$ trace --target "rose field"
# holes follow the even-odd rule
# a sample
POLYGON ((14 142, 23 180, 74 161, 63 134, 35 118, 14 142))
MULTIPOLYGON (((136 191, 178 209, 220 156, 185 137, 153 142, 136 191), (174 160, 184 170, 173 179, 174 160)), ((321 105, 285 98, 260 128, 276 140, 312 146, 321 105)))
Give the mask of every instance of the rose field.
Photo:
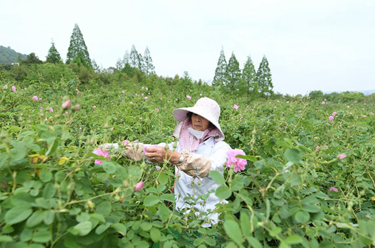
MULTIPOLYGON (((283 96, 255 99, 220 90, 207 85, 177 79, 163 80, 155 76, 135 80, 113 76, 104 84, 94 80, 82 83, 76 80, 62 78, 59 83, 47 83, 36 76, 35 80, 1 81, 0 110, 1 130, 0 141, 0 247, 30 248, 57 247, 250 247, 371 247, 375 244, 375 103, 373 95, 358 99, 345 99, 337 100, 283 96), (136 162, 124 156, 126 142, 135 140, 147 144, 169 143, 174 141, 173 132, 176 123, 171 112, 176 108, 191 106, 203 95, 216 100, 221 106, 220 124, 226 137, 225 141, 234 149, 242 149, 246 155, 237 157, 248 160, 244 171, 235 172, 233 166, 226 166, 224 175, 212 170, 209 176, 222 185, 214 192, 219 198, 228 200, 228 204, 217 205, 214 212, 220 214, 220 222, 208 228, 202 228, 207 216, 197 217, 193 209, 190 213, 178 212, 174 209, 173 185, 176 180, 174 166, 167 161, 163 164, 136 162), (92 153, 104 143, 119 143, 118 151, 109 150, 101 155, 92 153)), ((199 197, 206 200, 209 194, 199 197)))

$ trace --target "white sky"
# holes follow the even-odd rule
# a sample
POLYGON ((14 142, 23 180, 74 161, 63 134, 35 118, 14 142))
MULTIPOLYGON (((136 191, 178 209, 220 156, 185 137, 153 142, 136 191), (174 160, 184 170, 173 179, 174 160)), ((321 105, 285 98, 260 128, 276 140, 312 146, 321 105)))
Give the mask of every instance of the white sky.
POLYGON ((264 54, 269 61, 275 92, 294 94, 307 94, 310 90, 336 91, 375 90, 375 0, 224 0, 191 0, 187 1, 169 0, 140 0, 136 1, 120 0, 95 1, 67 0, 62 1, 42 0, 0 0, 0 45, 9 46, 18 52, 25 54, 35 52, 40 59, 45 60, 53 38, 57 49, 65 60, 74 23, 78 24, 82 32, 91 57, 100 65, 106 68, 115 65, 118 58, 122 58, 126 50, 130 51, 132 44, 142 55, 148 45, 158 75, 168 76, 181 75, 187 70, 194 80, 212 81, 222 45, 228 62, 232 52, 236 55, 242 69, 247 57, 251 56, 256 70, 264 54))

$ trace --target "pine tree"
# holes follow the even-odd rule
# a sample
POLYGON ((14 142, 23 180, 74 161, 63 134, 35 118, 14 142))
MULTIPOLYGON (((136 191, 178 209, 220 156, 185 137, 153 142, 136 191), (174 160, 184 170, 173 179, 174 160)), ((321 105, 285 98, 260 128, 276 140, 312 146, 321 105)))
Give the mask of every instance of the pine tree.
POLYGON ((227 70, 227 64, 223 48, 222 49, 220 53, 220 54, 215 72, 215 75, 213 81, 213 86, 225 85, 226 84, 227 74, 226 76, 227 70))
POLYGON ((77 60, 76 57, 80 56, 80 58, 78 58, 78 61, 81 61, 84 65, 88 67, 92 67, 91 62, 90 56, 82 34, 79 28, 78 24, 75 24, 70 40, 70 45, 68 49, 68 51, 66 63, 69 64, 75 59, 77 60))
POLYGON ((124 68, 126 64, 130 64, 130 55, 128 51, 126 51, 123 58, 122 63, 124 66, 124 68))
POLYGON ((259 92, 260 93, 264 96, 268 96, 272 94, 273 94, 273 90, 272 77, 267 58, 264 56, 260 64, 256 74, 256 80, 258 84, 258 88, 259 92))
POLYGON ((119 59, 118 59, 116 63, 116 69, 121 70, 125 67, 124 66, 123 60, 119 59))
POLYGON ((46 62, 51 63, 61 63, 62 61, 61 57, 55 46, 54 42, 52 40, 51 45, 51 46, 49 50, 48 54, 46 58, 46 62))
POLYGON ((230 91, 234 91, 239 89, 241 77, 241 71, 239 67, 239 63, 236 58, 233 52, 229 60, 227 68, 227 85, 226 85, 230 91))
POLYGON ((148 47, 146 47, 144 54, 143 60, 144 64, 144 71, 146 74, 148 76, 152 74, 155 74, 155 68, 153 64, 153 62, 148 47))
POLYGON ((139 54, 136 49, 134 45, 133 44, 130 54, 130 60, 129 64, 133 67, 135 68, 139 68, 140 64, 140 59, 139 54))
POLYGON ((139 60, 138 58, 138 64, 137 68, 141 71, 143 72, 145 71, 144 68, 145 70, 144 61, 142 56, 139 52, 138 56, 139 60))
POLYGON ((255 68, 253 64, 252 60, 250 56, 248 56, 247 60, 244 66, 242 73, 242 81, 240 81, 244 84, 239 87, 244 90, 247 94, 250 92, 254 91, 255 85, 256 73, 255 68))

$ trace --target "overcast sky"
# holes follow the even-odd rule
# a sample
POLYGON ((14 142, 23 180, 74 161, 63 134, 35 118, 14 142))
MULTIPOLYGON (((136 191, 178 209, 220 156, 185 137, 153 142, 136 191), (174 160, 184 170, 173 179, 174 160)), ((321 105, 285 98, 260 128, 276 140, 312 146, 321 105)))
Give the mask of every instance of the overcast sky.
POLYGON ((375 0, 246 0, 242 1, 198 0, 181 1, 175 0, 133 1, 123 0, 91 1, 69 0, 60 1, 42 0, 0 0, 0 45, 9 46, 18 52, 25 54, 35 52, 40 59, 45 60, 53 38, 57 49, 65 61, 71 35, 76 22, 79 25, 92 59, 105 68, 115 65, 118 58, 122 58, 127 49, 129 53, 133 44, 142 55, 148 45, 158 75, 173 76, 188 71, 191 77, 196 80, 212 81, 222 46, 228 61, 233 51, 242 69, 247 57, 251 56, 256 70, 264 54, 269 61, 275 92, 306 95, 310 90, 335 91, 375 90, 375 0))

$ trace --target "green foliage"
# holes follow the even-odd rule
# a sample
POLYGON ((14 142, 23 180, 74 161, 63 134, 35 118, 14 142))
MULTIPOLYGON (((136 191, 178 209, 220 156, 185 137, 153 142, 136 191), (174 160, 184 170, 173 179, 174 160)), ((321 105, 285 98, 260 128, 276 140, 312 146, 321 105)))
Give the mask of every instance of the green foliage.
POLYGON ((242 93, 245 93, 249 98, 250 93, 255 94, 257 93, 257 85, 255 81, 256 77, 256 72, 252 61, 250 56, 249 55, 242 71, 242 77, 240 83, 240 87, 239 87, 242 93))
POLYGON ((62 60, 60 55, 55 46, 54 42, 52 42, 51 45, 50 50, 49 48, 48 54, 46 60, 46 62, 50 63, 54 63, 54 64, 58 63, 62 63, 62 60))
MULTIPOLYGON (((375 125, 373 96, 363 97, 362 102, 353 99, 345 104, 341 102, 322 105, 322 99, 296 98, 291 97, 287 100, 261 99, 247 103, 248 99, 228 92, 223 93, 208 85, 189 82, 189 87, 183 87, 190 78, 187 72, 183 77, 165 78, 154 75, 147 77, 134 67, 132 75, 117 70, 114 74, 90 72, 92 77, 82 85, 78 79, 66 80, 67 76, 61 77, 59 83, 53 84, 53 76, 69 68, 62 64, 40 64, 21 68, 26 69, 28 79, 12 82, 18 89, 14 93, 8 81, 2 81, 0 96, 0 119, 2 126, 0 138, 0 241, 4 247, 128 247, 151 247, 156 243, 161 247, 325 247, 369 247, 375 243, 374 179, 375 125), (172 116, 173 108, 192 106, 202 95, 214 98, 219 102, 222 111, 220 122, 228 143, 233 147, 245 150, 247 162, 246 170, 235 174, 232 168, 226 168, 223 175, 217 171, 210 171, 210 177, 221 186, 212 193, 229 203, 217 206, 213 212, 218 214, 221 221, 210 228, 202 228, 207 212, 200 218, 193 213, 179 212, 174 209, 175 202, 171 191, 175 178, 174 166, 167 163, 158 165, 162 168, 158 171, 153 164, 133 161, 123 156, 125 152, 122 141, 126 139, 152 144, 172 142, 175 122, 172 116), (93 154, 100 144, 119 142, 119 151, 110 151, 111 161, 93 154), (67 99, 72 100, 72 108, 64 111, 60 105, 67 99), (142 191, 134 192, 134 186, 140 181, 145 182, 142 191), (35 95, 44 99, 37 102, 31 98, 35 95), (332 122, 328 118, 334 111, 336 114, 332 122), (345 153, 347 158, 339 159, 337 155, 345 153), (233 109, 233 103, 240 105, 238 110, 233 109), (102 164, 95 164, 95 160, 102 160, 102 164), (72 109, 79 103, 80 110, 72 109), (34 74, 29 74, 28 68, 34 70, 34 74), (193 96, 190 101, 185 95, 193 96)), ((65 75, 75 76, 75 69, 86 68, 72 65, 65 75)))
POLYGON ((21 60, 26 59, 27 55, 21 54, 22 53, 17 53, 16 51, 9 47, 5 47, 0 45, 0 64, 9 64, 18 62, 21 60))
POLYGON ((239 67, 239 63, 236 58, 234 54, 233 52, 229 60, 226 72, 227 79, 225 85, 228 90, 232 92, 237 91, 239 90, 241 77, 241 71, 239 67))
POLYGON ((273 94, 273 90, 272 77, 267 58, 264 56, 260 64, 256 74, 256 81, 258 84, 258 88, 259 94, 260 92, 262 96, 269 96, 273 94))
POLYGON ((86 67, 92 67, 90 58, 89 53, 82 34, 78 25, 79 24, 75 24, 70 40, 70 44, 68 50, 67 56, 66 63, 69 64, 73 62, 77 63, 86 67))
POLYGON ((20 65, 24 65, 28 66, 36 64, 41 64, 44 62, 42 61, 41 61, 35 53, 29 53, 31 54, 27 55, 26 59, 21 61, 20 60, 20 65))
POLYGON ((143 69, 142 71, 148 76, 152 74, 155 74, 155 67, 154 67, 152 59, 148 47, 146 47, 143 58, 143 69))
POLYGON ((223 47, 220 53, 220 54, 215 72, 215 75, 213 81, 213 86, 222 86, 226 84, 227 76, 227 63, 225 57, 223 47))

